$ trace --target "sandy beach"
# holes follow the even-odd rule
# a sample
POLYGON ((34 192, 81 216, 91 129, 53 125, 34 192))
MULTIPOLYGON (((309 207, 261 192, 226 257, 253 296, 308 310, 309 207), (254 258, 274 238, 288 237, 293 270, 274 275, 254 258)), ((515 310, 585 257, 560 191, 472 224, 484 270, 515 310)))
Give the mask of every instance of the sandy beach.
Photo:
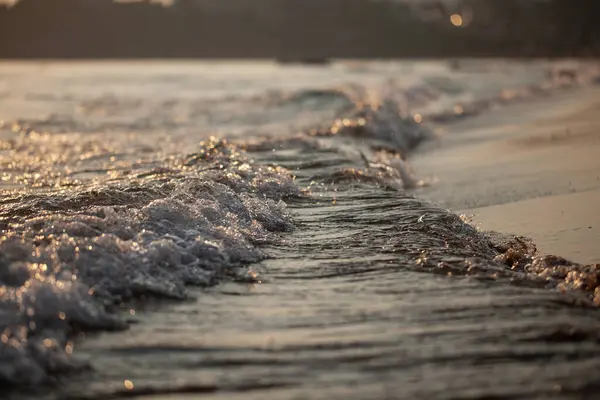
POLYGON ((419 175, 434 180, 433 184, 418 191, 417 196, 427 198, 454 211, 472 216, 474 222, 481 230, 493 230, 526 236, 535 240, 540 253, 557 255, 582 263, 600 263, 600 89, 588 88, 563 92, 548 97, 506 106, 477 117, 453 123, 440 133, 439 139, 423 147, 410 161, 419 175))

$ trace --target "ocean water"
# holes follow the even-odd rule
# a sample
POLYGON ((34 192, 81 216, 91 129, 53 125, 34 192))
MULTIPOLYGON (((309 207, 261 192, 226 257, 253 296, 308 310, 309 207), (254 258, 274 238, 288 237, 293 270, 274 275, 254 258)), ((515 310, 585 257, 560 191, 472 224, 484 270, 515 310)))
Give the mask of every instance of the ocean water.
POLYGON ((579 265, 557 256, 539 255, 530 239, 478 230, 463 217, 418 198, 417 188, 437 183, 410 167, 411 152, 425 141, 435 140, 438 127, 507 104, 598 83, 598 65, 580 62, 464 61, 454 62, 341 62, 323 66, 284 66, 268 63, 178 62, 0 63, 0 379, 4 398, 80 399, 135 398, 380 399, 443 399, 596 398, 600 373, 599 267, 579 265))

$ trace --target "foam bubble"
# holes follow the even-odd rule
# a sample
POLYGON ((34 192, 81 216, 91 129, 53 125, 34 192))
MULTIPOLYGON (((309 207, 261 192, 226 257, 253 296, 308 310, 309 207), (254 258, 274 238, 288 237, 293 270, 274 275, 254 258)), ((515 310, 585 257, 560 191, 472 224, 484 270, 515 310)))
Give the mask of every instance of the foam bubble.
POLYGON ((180 160, 168 160, 169 168, 151 177, 133 177, 118 184, 103 185, 74 192, 24 195, 5 205, 6 228, 0 242, 0 346, 0 381, 17 385, 35 385, 45 381, 54 373, 79 367, 69 356, 73 349, 68 338, 80 331, 127 329, 126 322, 109 311, 110 307, 140 297, 153 296, 178 299, 187 298, 186 285, 208 286, 236 275, 236 270, 266 257, 257 245, 278 241, 277 233, 291 230, 295 227, 282 199, 301 194, 286 169, 257 165, 247 156, 225 142, 213 139, 202 145, 197 152, 180 160))

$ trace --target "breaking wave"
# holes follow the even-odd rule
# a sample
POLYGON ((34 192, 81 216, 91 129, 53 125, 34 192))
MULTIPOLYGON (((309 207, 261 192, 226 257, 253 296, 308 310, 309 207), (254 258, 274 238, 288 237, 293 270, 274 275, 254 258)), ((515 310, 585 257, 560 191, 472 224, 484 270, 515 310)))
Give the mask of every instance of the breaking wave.
MULTIPOLYGON (((562 300, 585 306, 600 305, 600 267, 575 264, 559 257, 539 255, 533 243, 525 238, 478 231, 465 218, 412 196, 409 190, 433 183, 410 167, 410 153, 424 142, 436 137, 432 123, 451 122, 505 103, 592 81, 592 73, 560 67, 541 80, 487 96, 475 96, 476 81, 432 75, 410 84, 387 78, 374 87, 347 82, 331 88, 278 90, 254 96, 211 98, 171 98, 123 94, 61 95, 30 95, 28 101, 63 102, 76 106, 74 112, 53 112, 39 118, 21 118, 7 124, 0 123, 2 181, 9 186, 0 200, 0 386, 38 387, 91 366, 71 354, 89 332, 127 330, 135 320, 135 303, 155 299, 189 300, 191 285, 204 288, 231 281, 257 284, 265 279, 249 266, 268 261, 305 260, 306 266, 276 269, 275 279, 323 280, 372 273, 389 274, 410 272, 473 277, 480 280, 559 291, 562 300), (198 128, 231 132, 230 141, 212 137, 188 155, 184 150, 197 139, 190 131, 198 128)), ((186 392, 198 387, 184 382, 180 388, 135 387, 139 394, 186 392)), ((286 386, 280 382, 255 384, 259 388, 286 386)), ((572 338, 565 332, 557 334, 559 340, 572 338)), ((317 314, 312 323, 326 325, 317 314)), ((467 74, 468 64, 456 66, 467 74)), ((342 290, 354 290, 353 282, 342 290)), ((123 394, 112 388, 108 394, 123 394)))
POLYGON ((127 320, 114 311, 133 299, 149 297, 183 299, 187 298, 186 285, 209 286, 226 279, 257 282, 257 277, 243 267, 266 257, 258 246, 279 241, 278 233, 292 230, 295 225, 282 199, 303 195, 285 169, 255 165, 250 158, 225 142, 214 140, 201 146, 195 154, 170 163, 179 173, 157 171, 152 175, 122 183, 58 194, 28 194, 2 200, 2 216, 4 236, 0 239, 0 330, 0 379, 4 384, 35 385, 46 381, 49 375, 80 367, 67 357, 73 350, 73 339, 78 333, 93 330, 118 330, 127 328, 127 320))

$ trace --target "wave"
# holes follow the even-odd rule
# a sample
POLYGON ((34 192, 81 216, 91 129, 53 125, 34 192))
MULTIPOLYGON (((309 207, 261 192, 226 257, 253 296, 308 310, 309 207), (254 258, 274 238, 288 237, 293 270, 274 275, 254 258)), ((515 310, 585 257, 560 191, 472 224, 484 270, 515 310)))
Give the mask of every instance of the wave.
POLYGON ((4 235, 0 240, 0 333, 0 382, 11 385, 35 385, 47 381, 52 374, 80 368, 67 355, 73 351, 73 337, 82 331, 126 329, 128 322, 113 309, 135 298, 157 297, 183 299, 187 296, 185 285, 209 286, 225 279, 256 281, 260 279, 241 267, 266 257, 258 246, 278 241, 278 233, 294 229, 293 220, 281 199, 302 195, 300 190, 285 169, 255 165, 250 158, 225 142, 213 140, 202 145, 196 153, 169 163, 178 170, 177 174, 158 171, 152 176, 131 179, 126 183, 57 194, 29 194, 2 199, 2 215, 4 235))
MULTIPOLYGON (((410 169, 410 154, 424 142, 435 138, 433 123, 467 117, 506 102, 590 81, 564 72, 549 77, 556 85, 530 86, 487 99, 455 104, 457 98, 470 98, 467 84, 437 77, 406 88, 392 80, 375 92, 366 85, 346 85, 341 88, 274 92, 248 100, 234 97, 219 102, 158 100, 150 108, 156 119, 149 118, 146 101, 108 95, 79 104, 85 117, 97 113, 120 118, 90 121, 74 115, 51 114, 45 119, 22 120, 12 128, 16 137, 1 144, 14 153, 1 167, 12 173, 7 180, 21 187, 0 198, 0 356, 0 385, 33 388, 88 366, 71 356, 79 338, 93 331, 126 330, 133 321, 135 302, 156 298, 182 300, 190 298, 190 286, 207 287, 229 281, 256 283, 264 279, 246 266, 272 258, 323 261, 282 272, 276 278, 318 279, 395 271, 408 271, 475 278, 560 291, 576 305, 600 305, 600 267, 584 266, 556 257, 538 255, 533 243, 524 238, 479 231, 464 218, 410 195, 409 190, 431 183, 410 169), (137 132, 136 146, 148 141, 144 130, 196 127, 209 120, 224 130, 237 125, 256 130, 251 136, 237 135, 230 142, 213 138, 201 144, 193 154, 180 154, 185 141, 172 154, 164 155, 165 143, 150 143, 147 160, 138 159, 141 150, 91 139, 51 133, 68 131, 97 132, 108 130, 137 132), (120 152, 127 155, 119 169, 109 170, 106 161, 120 152), (90 170, 92 177, 69 185, 65 178, 90 170), (190 105, 188 119, 176 120, 178 106, 190 105), (44 142, 34 141, 37 129, 46 130, 44 142), (80 161, 94 160, 87 169, 78 169, 80 161), (44 186, 45 192, 36 191, 31 182, 44 186), (271 123, 275 133, 262 130, 271 123), (442 99, 443 108, 432 107, 442 99), (122 113, 132 113, 121 122, 122 113)), ((141 388, 138 393, 161 393, 141 388)))

